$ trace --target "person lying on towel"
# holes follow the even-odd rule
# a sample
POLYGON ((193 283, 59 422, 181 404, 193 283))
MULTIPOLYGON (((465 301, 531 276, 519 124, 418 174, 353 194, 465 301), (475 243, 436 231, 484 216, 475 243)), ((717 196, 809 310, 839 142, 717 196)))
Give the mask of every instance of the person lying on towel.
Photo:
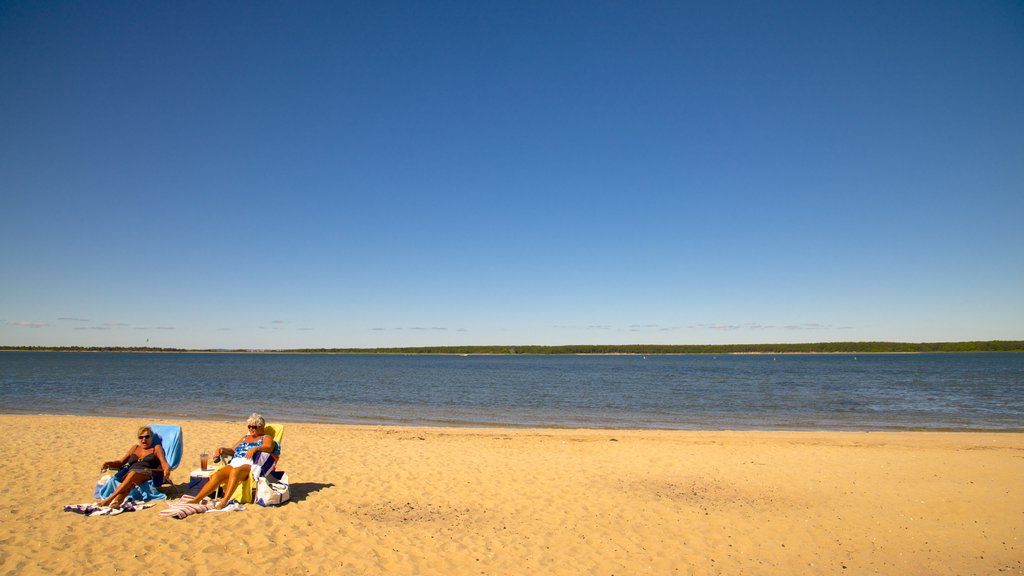
POLYGON ((232 448, 221 447, 216 450, 214 461, 223 460, 226 464, 213 472, 207 483, 195 497, 195 502, 200 502, 221 486, 225 486, 224 496, 215 507, 222 510, 228 503, 230 496, 247 475, 251 475, 253 479, 258 479, 271 471, 276 463, 275 444, 272 436, 265 434, 265 419, 260 414, 252 413, 247 422, 248 433, 232 448))
POLYGON ((102 469, 122 469, 118 474, 124 474, 120 485, 111 495, 102 501, 97 503, 100 506, 119 507, 134 487, 154 478, 154 473, 161 472, 165 481, 170 481, 170 467, 166 459, 163 449, 160 445, 153 445, 153 430, 148 426, 141 426, 137 433, 138 444, 130 447, 125 456, 119 460, 103 462, 102 469))

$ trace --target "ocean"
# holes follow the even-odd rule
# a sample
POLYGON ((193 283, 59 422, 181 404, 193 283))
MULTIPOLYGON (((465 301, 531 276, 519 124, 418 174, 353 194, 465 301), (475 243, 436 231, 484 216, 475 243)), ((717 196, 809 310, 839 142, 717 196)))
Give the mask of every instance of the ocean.
POLYGON ((487 356, 0 352, 0 412, 124 416, 240 421, 256 410, 271 420, 386 425, 743 430, 1024 430, 1024 353, 824 355, 487 356))

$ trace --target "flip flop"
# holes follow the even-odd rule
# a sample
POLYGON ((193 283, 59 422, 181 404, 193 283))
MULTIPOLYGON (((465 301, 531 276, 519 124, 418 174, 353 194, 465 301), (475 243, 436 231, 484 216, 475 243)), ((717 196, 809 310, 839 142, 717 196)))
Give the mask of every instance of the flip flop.
POLYGON ((209 508, 208 512, 225 512, 244 511, 246 507, 234 500, 232 500, 223 508, 219 509, 212 505, 209 508))

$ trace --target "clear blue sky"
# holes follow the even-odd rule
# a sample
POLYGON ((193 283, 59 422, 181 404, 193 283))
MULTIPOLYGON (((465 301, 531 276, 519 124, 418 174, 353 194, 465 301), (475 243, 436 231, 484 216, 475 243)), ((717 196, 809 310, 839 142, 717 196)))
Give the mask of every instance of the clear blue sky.
POLYGON ((905 2, 162 2, 0 2, 0 344, 279 348, 495 344, 808 342, 862 340, 933 341, 1024 338, 1024 5, 1017 1, 905 2))

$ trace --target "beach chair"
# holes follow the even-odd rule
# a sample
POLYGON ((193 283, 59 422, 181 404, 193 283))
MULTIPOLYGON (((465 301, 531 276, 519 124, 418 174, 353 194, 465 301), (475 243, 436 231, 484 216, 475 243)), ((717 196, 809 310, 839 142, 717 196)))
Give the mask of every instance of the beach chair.
MULTIPOLYGON (((280 481, 284 474, 283 472, 277 470, 281 453, 284 431, 284 426, 281 424, 271 424, 269 423, 265 425, 265 433, 272 436, 274 441, 274 454, 265 456, 273 459, 273 464, 269 471, 265 476, 272 482, 280 481)), ((251 503, 255 501, 255 490, 256 486, 250 474, 243 482, 241 482, 230 497, 243 504, 251 503)))
MULTIPOLYGON (((150 424, 154 436, 152 440, 153 445, 159 445, 163 448, 168 464, 173 471, 180 465, 183 449, 183 437, 181 425, 150 424)), ((163 475, 161 470, 153 473, 153 478, 135 487, 126 497, 141 501, 167 499, 166 495, 158 490, 167 480, 163 475)), ((117 489, 121 482, 116 473, 106 481, 98 484, 94 492, 94 497, 101 499, 108 497, 117 489)))

